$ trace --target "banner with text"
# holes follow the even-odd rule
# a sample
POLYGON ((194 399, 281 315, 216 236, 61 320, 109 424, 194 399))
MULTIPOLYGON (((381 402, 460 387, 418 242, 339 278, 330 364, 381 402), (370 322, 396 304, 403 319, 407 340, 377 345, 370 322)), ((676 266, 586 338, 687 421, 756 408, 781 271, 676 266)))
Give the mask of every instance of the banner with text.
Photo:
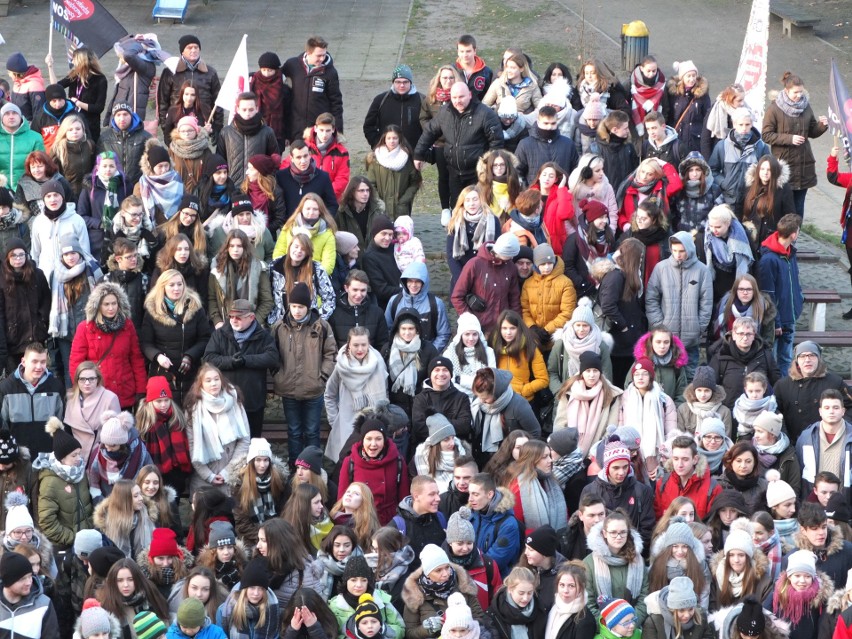
POLYGON ((755 127, 760 131, 765 107, 766 81, 768 49, 769 15, 769 0, 753 0, 751 11, 735 82, 743 87, 745 91, 745 104, 756 116, 755 127))
POLYGON ((92 50, 99 58, 114 47, 112 46, 128 34, 127 30, 96 0, 50 0, 51 21, 53 28, 68 39, 75 48, 85 46, 92 50))
POLYGON ((843 145, 847 151, 852 150, 852 100, 837 66, 836 60, 832 58, 829 88, 828 116, 829 124, 829 129, 832 134, 841 138, 843 145))

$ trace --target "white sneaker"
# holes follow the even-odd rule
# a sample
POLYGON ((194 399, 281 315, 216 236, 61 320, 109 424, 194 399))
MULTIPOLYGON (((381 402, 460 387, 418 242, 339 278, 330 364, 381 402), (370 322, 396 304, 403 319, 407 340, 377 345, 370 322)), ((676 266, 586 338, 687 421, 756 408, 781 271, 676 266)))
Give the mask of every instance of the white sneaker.
POLYGON ((444 208, 441 213, 441 225, 445 228, 447 226, 451 218, 452 212, 449 208, 444 208))

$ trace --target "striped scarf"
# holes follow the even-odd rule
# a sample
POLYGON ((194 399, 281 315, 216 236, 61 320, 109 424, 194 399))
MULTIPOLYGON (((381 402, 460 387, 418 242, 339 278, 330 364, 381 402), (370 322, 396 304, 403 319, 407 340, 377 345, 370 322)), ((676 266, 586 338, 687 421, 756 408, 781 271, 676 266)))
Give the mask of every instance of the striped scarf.
POLYGON ((157 417, 152 427, 145 436, 144 441, 154 464, 165 474, 174 470, 178 470, 188 473, 192 471, 187 435, 185 431, 170 429, 168 423, 173 415, 170 407, 167 414, 157 412, 157 417))

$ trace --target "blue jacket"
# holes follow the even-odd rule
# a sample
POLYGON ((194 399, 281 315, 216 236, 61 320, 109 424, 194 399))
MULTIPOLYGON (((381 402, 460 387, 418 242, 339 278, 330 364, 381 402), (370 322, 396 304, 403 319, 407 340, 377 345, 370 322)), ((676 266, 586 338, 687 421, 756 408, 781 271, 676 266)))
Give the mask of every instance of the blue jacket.
POLYGON ((520 555, 522 529, 513 512, 515 500, 511 492, 505 488, 499 486, 485 512, 472 510, 471 522, 474 528, 476 536, 476 545, 483 554, 491 558, 498 565, 502 578, 506 576, 520 555))
MULTIPOLYGON (((209 617, 207 617, 201 629, 194 637, 197 639, 227 639, 227 635, 221 627, 213 623, 209 617)), ((180 627, 176 621, 169 627, 166 635, 167 639, 190 639, 190 637, 181 631, 180 627)))
POLYGON ((422 328, 421 333, 432 342, 438 352, 443 352, 452 337, 452 334, 444 301, 434 294, 437 317, 437 326, 431 326, 431 305, 428 297, 430 292, 430 280, 427 265, 421 262, 412 262, 402 273, 400 279, 401 292, 390 297, 385 313, 385 320, 390 330, 397 316, 402 309, 413 308, 421 315, 422 328), (424 283, 418 295, 411 296, 407 290, 405 284, 405 279, 418 279, 424 283), (390 313, 392 309, 396 309, 394 313, 390 313))
POLYGON ((758 263, 758 281, 761 291, 769 295, 778 310, 775 320, 775 328, 793 327, 802 311, 804 301, 799 278, 799 272, 795 246, 791 246, 788 256, 781 252, 784 248, 779 244, 776 231, 764 241, 760 249, 760 259, 758 263))

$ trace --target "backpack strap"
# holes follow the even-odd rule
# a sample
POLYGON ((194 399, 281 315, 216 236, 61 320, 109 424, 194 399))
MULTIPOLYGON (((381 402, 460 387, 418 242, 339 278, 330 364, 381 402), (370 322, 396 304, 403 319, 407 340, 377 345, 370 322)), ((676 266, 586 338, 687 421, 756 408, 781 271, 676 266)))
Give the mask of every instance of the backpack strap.
POLYGON ((350 454, 349 465, 349 471, 348 469, 350 483, 354 482, 354 461, 350 454))
POLYGON ((394 296, 390 306, 390 310, 391 322, 395 321, 396 313, 399 306, 402 295, 401 291, 400 293, 394 295, 394 296))
POLYGON ((431 335, 433 342, 437 335, 437 326, 438 318, 437 301, 435 295, 431 293, 427 293, 427 297, 429 301, 430 307, 430 319, 432 331, 432 335, 431 335))
POLYGON ((400 532, 402 535, 406 535, 406 529, 407 531, 406 523, 403 517, 399 515, 395 515, 391 520, 400 532))
POLYGON ((489 594, 491 590, 491 585, 493 581, 494 571, 494 560, 480 552, 480 556, 482 557, 485 568, 487 581, 487 587, 489 594))

